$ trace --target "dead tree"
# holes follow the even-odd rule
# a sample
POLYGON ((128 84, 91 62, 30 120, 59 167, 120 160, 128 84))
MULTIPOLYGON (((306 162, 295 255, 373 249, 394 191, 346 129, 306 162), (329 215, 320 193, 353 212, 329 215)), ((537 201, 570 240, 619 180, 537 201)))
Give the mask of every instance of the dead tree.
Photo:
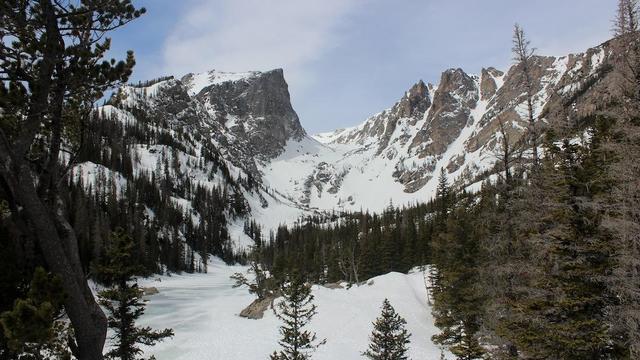
POLYGON ((534 97, 535 96, 532 72, 534 65, 533 57, 535 53, 535 49, 531 47, 530 42, 526 37, 524 30, 518 23, 514 26, 513 42, 513 46, 512 50, 514 59, 520 66, 522 73, 522 81, 525 88, 528 128, 527 138, 533 152, 533 163, 537 166, 539 162, 538 147, 538 134, 537 123, 535 118, 534 97))

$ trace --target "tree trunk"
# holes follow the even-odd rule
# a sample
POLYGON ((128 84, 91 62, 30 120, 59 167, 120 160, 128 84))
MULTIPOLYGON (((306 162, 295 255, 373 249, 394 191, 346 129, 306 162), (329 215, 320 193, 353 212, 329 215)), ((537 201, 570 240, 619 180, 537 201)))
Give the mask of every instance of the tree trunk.
POLYGON ((0 141, 0 174, 10 190, 12 198, 20 205, 20 211, 19 216, 24 217, 39 245, 49 269, 61 279, 66 297, 64 306, 74 329, 77 343, 72 347, 75 356, 81 360, 101 360, 103 348, 106 336, 107 324, 106 317, 96 302, 84 276, 80 263, 75 236, 72 228, 62 215, 59 205, 55 206, 58 213, 45 205, 38 196, 34 183, 34 177, 27 163, 11 159, 7 141, 0 141))

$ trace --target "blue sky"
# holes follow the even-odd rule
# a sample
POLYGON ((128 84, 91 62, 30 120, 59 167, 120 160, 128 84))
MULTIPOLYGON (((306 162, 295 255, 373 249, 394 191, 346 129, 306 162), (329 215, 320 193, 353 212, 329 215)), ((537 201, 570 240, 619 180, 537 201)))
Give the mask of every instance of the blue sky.
POLYGON ((121 56, 128 48, 136 51, 137 65, 133 80, 142 80, 169 74, 181 76, 189 72, 199 72, 214 69, 226 71, 266 70, 283 67, 289 85, 293 104, 305 128, 312 133, 356 125, 369 116, 390 106, 413 84, 419 80, 436 83, 446 68, 460 67, 470 73, 477 73, 484 67, 493 66, 504 70, 511 62, 511 32, 515 21, 522 25, 540 55, 560 55, 581 51, 609 39, 616 0, 307 0, 133 0, 139 5, 147 8, 146 16, 113 33, 113 56, 121 56))

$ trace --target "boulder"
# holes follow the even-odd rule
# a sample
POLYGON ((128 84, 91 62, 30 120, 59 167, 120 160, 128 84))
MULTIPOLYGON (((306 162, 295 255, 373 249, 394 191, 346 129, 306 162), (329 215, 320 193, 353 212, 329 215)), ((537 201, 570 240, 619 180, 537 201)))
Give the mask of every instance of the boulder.
POLYGON ((339 283, 327 283, 323 285, 325 288, 332 289, 343 289, 344 287, 339 283))
POLYGON ((159 293, 159 290, 155 287, 143 287, 142 289, 144 297, 145 296, 151 296, 159 293))
POLYGON ((248 306, 240 312, 239 316, 250 319, 260 319, 264 316, 264 312, 270 307, 272 306, 275 297, 270 296, 263 299, 256 299, 248 306))

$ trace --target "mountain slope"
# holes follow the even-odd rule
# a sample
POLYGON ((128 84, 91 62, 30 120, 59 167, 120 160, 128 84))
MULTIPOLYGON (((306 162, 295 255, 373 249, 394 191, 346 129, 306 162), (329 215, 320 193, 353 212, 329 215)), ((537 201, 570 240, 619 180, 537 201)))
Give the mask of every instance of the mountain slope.
MULTIPOLYGON (((526 91, 522 83, 522 68, 515 64, 506 73, 493 68, 483 69, 480 75, 470 75, 459 69, 451 69, 444 72, 438 85, 425 85, 420 80, 391 108, 375 115, 355 127, 317 135, 313 138, 325 146, 308 147, 309 140, 297 143, 300 155, 286 160, 298 166, 305 164, 308 169, 305 175, 299 175, 288 189, 290 197, 310 206, 322 209, 381 210, 392 200, 397 204, 431 198, 434 194, 438 174, 442 168, 458 186, 473 184, 487 171, 492 171, 503 139, 498 126, 503 122, 510 142, 516 142, 526 131, 526 91)), ((599 96, 615 91, 610 70, 617 62, 615 42, 608 42, 587 52, 558 58, 537 56, 533 59, 534 111, 541 126, 549 120, 587 114, 597 108, 600 101, 599 96), (559 114, 567 108, 571 109, 569 113, 559 114)), ((268 172, 267 178, 276 179, 279 174, 268 172)), ((286 182, 279 180, 280 187, 286 182)), ((277 158, 274 163, 285 160, 277 158)))
MULTIPOLYGON (((189 74, 178 80, 172 77, 121 88, 109 103, 97 111, 100 117, 130 128, 142 127, 155 135, 155 141, 128 131, 133 174, 154 173, 157 186, 161 172, 173 181, 173 188, 165 189, 195 225, 202 216, 193 206, 194 194, 175 190, 186 184, 219 189, 225 202, 218 211, 225 219, 230 240, 237 249, 253 242, 243 233, 243 224, 251 217, 268 229, 274 229, 281 223, 291 223, 301 216, 335 210, 381 210, 391 202, 397 205, 433 198, 438 173, 443 170, 456 185, 463 187, 476 183, 495 169, 496 153, 505 139, 499 133, 500 123, 504 124, 510 142, 516 142, 526 131, 526 92, 522 84, 522 69, 518 64, 504 71, 486 67, 479 75, 468 74, 461 69, 449 69, 442 74, 439 84, 433 85, 418 81, 390 108, 372 116, 357 126, 314 136, 307 135, 290 103, 288 88, 281 69, 264 72, 224 73, 215 71, 199 74, 189 74)), ((538 56, 533 59, 534 111, 540 123, 587 114, 597 109, 602 99, 616 91, 611 70, 617 66, 619 45, 613 40, 581 53, 558 58, 538 56)), ((126 174, 118 183, 125 189, 134 177, 126 174)), ((101 162, 88 159, 85 165, 101 162)))

